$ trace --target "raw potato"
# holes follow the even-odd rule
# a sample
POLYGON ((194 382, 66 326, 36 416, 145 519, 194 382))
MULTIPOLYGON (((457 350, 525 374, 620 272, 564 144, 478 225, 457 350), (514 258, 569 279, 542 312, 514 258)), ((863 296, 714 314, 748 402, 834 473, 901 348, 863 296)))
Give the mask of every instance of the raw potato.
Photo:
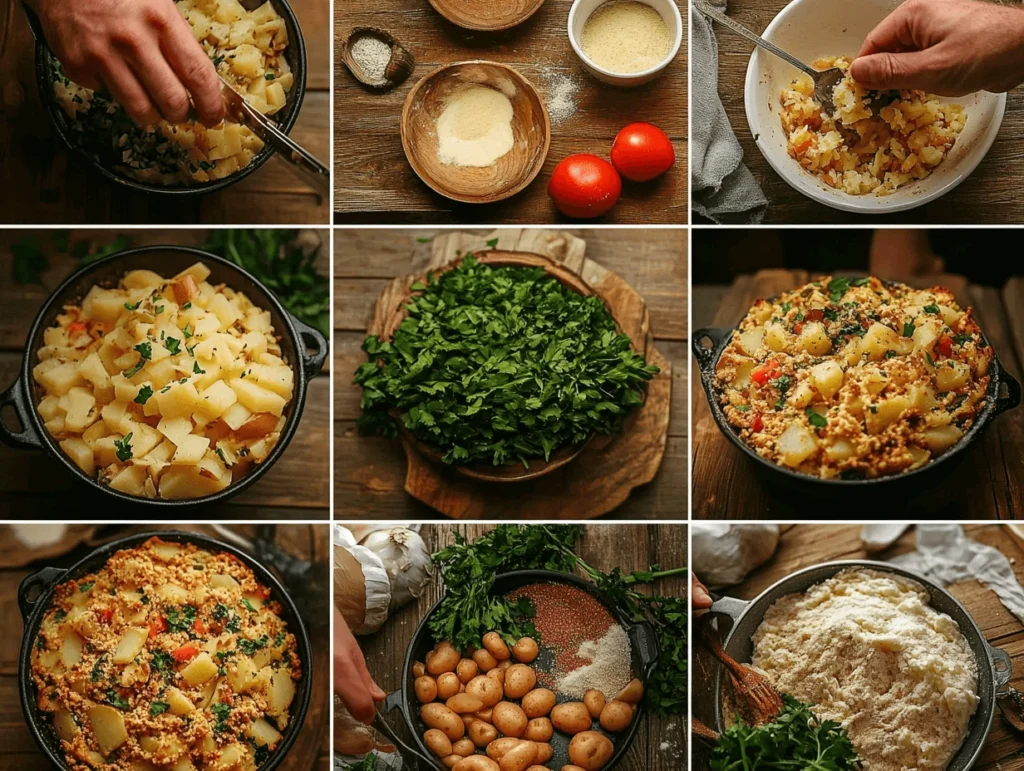
POLYGON ((479 755, 476 755, 462 760, 454 766, 454 771, 500 771, 500 767, 497 762, 487 757, 479 755))
POLYGON ((453 750, 453 745, 451 740, 442 730, 435 728, 431 728, 424 733, 423 738, 424 742, 430 751, 439 757, 443 758, 452 754, 453 750))
POLYGON ((437 697, 441 699, 446 700, 458 694, 462 685, 457 675, 453 672, 446 672, 438 677, 436 682, 437 686, 437 697))
POLYGON ((493 714, 493 726, 506 737, 521 737, 527 726, 528 720, 522 709, 517 705, 510 702, 501 702, 494 707, 493 714))
POLYGON ((534 763, 537 755, 537 746, 534 742, 525 740, 519 742, 505 753, 501 758, 499 763, 500 771, 525 771, 528 767, 534 763))
POLYGON ((462 720, 458 715, 443 704, 436 703, 422 705, 420 712, 421 719, 429 727, 441 730, 450 741, 457 741, 465 736, 465 726, 462 720))
POLYGON ((633 714, 630 704, 623 701, 613 700, 605 705, 600 715, 600 724, 602 728, 609 732, 616 733, 624 731, 630 724, 632 720, 633 714))
POLYGON ((523 663, 530 663, 536 659, 539 654, 539 647, 536 641, 528 637, 521 638, 513 647, 512 654, 516 660, 523 663))
POLYGON ((418 678, 424 676, 426 673, 426 668, 424 663, 419 661, 415 661, 412 668, 412 673, 414 678, 418 678))
POLYGON ((551 720, 555 728, 564 733, 572 735, 587 731, 591 728, 593 722, 587 707, 581 702, 566 702, 555 706, 551 712, 551 720))
POLYGON ((453 753, 462 757, 468 757, 476 753, 476 748, 474 743, 471 739, 465 738, 455 742, 452 746, 453 753))
POLYGON ((475 661, 469 658, 463 658, 457 666, 456 672, 461 682, 466 684, 479 674, 479 667, 475 661))
POLYGON ((499 661, 507 660, 512 656, 507 645, 497 632, 489 632, 483 636, 483 643, 486 649, 493 657, 499 661))
POLYGON ((615 698, 615 700, 622 701, 631 704, 638 704, 643 699, 644 691, 643 683, 638 679, 634 678, 615 698))
POLYGON ((482 720, 476 719, 469 724, 467 730, 470 740, 479 748, 485 748, 498 738, 498 730, 491 724, 482 720))
POLYGON ((504 686, 505 674, 506 670, 499 667, 495 667, 486 673, 486 676, 496 679, 500 683, 504 686))
POLYGON ((553 757, 553 747, 548 743, 545 742, 537 744, 537 755, 534 762, 542 764, 545 763, 553 757))
POLYGON ((548 742, 553 736, 554 729, 550 719, 546 717, 531 718, 521 738, 536 742, 548 742))
POLYGON ((551 690, 544 688, 538 688, 530 691, 523 696, 521 701, 521 705, 524 712, 529 718, 537 718, 547 716, 555 705, 556 701, 556 696, 551 690))
POLYGON ((488 757, 494 760, 498 761, 512 748, 518 744, 520 740, 514 737, 504 737, 493 742, 487 746, 486 751, 488 757))
POLYGON ((478 665, 479 671, 488 672, 498 666, 498 661, 486 648, 482 648, 474 651, 471 657, 478 665))
POLYGON ((532 690, 536 684, 536 674, 532 668, 525 664, 516 664, 511 666, 506 670, 504 680, 504 690, 506 697, 513 699, 520 699, 532 690))
POLYGON ((446 706, 454 712, 458 714, 475 713, 483 709, 483 704, 481 700, 475 696, 465 693, 459 693, 447 699, 446 706))
POLYGON ((414 690, 417 700, 421 703, 429 703, 435 701, 438 695, 438 688, 437 683, 431 676, 420 676, 414 682, 414 690))
POLYGON ((466 685, 466 693, 472 696, 479 698, 485 707, 493 707, 501 701, 503 694, 503 688, 501 683, 497 679, 486 676, 477 676, 466 685))
POLYGON ((569 745, 569 755, 571 762, 585 771, 598 771, 606 765, 613 753, 613 746, 611 741, 603 734, 593 731, 585 731, 574 736, 569 745))
POLYGON ((593 719, 598 719, 606 703, 606 699, 603 693, 595 689, 587 689, 584 694, 583 701, 593 719))
POLYGON ((452 646, 450 642, 445 641, 438 644, 437 648, 429 654, 426 659, 426 665, 428 673, 437 676, 445 673, 454 672, 461 658, 457 650, 452 646))

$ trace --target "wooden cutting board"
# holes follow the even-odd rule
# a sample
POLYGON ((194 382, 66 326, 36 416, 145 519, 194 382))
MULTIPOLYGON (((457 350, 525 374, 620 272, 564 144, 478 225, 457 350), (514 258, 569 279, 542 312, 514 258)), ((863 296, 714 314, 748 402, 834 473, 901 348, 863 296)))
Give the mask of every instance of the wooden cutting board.
MULTIPOLYGON (((607 304, 619 325, 650 362, 662 371, 651 380, 645 405, 631 414, 621 435, 594 438, 573 462, 536 480, 512 483, 486 483, 470 479, 421 456, 410 443, 403 440, 407 463, 404 491, 449 517, 474 519, 507 515, 520 519, 588 519, 608 513, 625 501, 633 488, 652 481, 659 468, 667 443, 672 381, 671 365, 655 348, 647 309, 642 297, 621 278, 585 256, 585 241, 560 231, 515 230, 487 243, 482 236, 453 231, 434 238, 428 270, 437 270, 466 253, 491 249, 535 253, 549 258, 581 277, 607 304)), ((391 281, 378 298, 367 334, 379 334, 392 311, 403 301, 411 283, 420 276, 404 276, 391 281)))
MULTIPOLYGON (((694 358, 692 365, 691 415, 693 428, 692 506, 694 519, 780 519, 863 517, 865 512, 838 499, 816 503, 814 508, 779 493, 755 474, 756 464, 732 445, 713 420, 699 377, 699 369, 694 358)), ((911 500, 894 500, 871 518, 913 518, 1001 519, 1024 518, 1024 405, 998 416, 939 487, 924 489, 911 500)), ((1002 290, 969 284, 964 276, 945 274, 915 277, 904 282, 921 289, 940 284, 951 290, 962 307, 972 306, 979 326, 989 339, 1002 365, 1020 381, 1024 356, 1024 280, 1014 279, 1002 290)), ((720 298, 717 289, 694 286, 693 329, 708 326, 730 329, 739 323, 756 298, 767 298, 817 278, 805 271, 775 269, 740 277, 720 298)))

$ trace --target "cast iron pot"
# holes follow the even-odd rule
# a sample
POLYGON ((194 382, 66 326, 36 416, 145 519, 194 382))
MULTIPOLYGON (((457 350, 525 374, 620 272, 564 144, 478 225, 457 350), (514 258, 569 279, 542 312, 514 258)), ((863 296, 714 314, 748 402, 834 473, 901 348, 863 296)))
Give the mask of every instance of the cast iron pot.
POLYGON ((291 710, 291 718, 281 743, 265 762, 258 767, 258 771, 272 771, 278 767, 295 743, 309 707, 313 682, 311 642, 308 633, 294 602, 274 574, 246 553, 228 544, 202 534, 171 531, 159 531, 134 535, 111 542, 94 551, 68 569, 46 567, 28 576, 20 584, 17 598, 24 624, 24 632, 19 658, 19 687, 22 710, 34 740, 57 769, 69 771, 60 742, 49 718, 38 708, 31 669, 32 647, 46 611, 58 585, 101 569, 115 552, 137 546, 154 536, 169 542, 190 543, 213 552, 226 552, 236 557, 253 571, 257 579, 271 591, 271 596, 283 606, 280 615, 296 638, 303 672, 291 710))
MULTIPOLYGON (((1005 689, 1012 677, 1011 657, 1003 650, 989 645, 972 616, 948 591, 919 575, 887 563, 862 560, 830 562, 810 567, 792 574, 776 583, 749 602, 729 597, 718 598, 708 612, 729 616, 733 622, 723 644, 727 653, 739 662, 750 662, 752 654, 752 638, 769 608, 784 595, 802 592, 845 569, 866 568, 910 578, 925 587, 930 595, 930 607, 953 618, 968 642, 978 666, 978 707, 969 724, 966 738, 947 766, 945 771, 964 771, 972 766, 981 752, 992 723, 997 698, 1005 689)), ((714 719, 718 732, 724 731, 726 727, 722 712, 723 674, 721 665, 716 665, 714 684, 714 719)))
MULTIPOLYGON (((646 622, 632 623, 621 608, 589 582, 574 575, 549 570, 525 570, 505 573, 496 577, 492 592, 501 596, 524 586, 541 583, 561 583, 584 591, 596 598, 622 627, 630 639, 633 673, 645 684, 656 666, 659 652, 655 630, 646 622)), ((421 767, 442 771, 446 768, 424 743, 422 737, 427 728, 419 718, 419 704, 414 693, 412 669, 414 662, 423 661, 434 646, 428 624, 440 605, 440 599, 422 619, 407 650, 401 688, 389 694, 383 704, 384 712, 399 710, 416 745, 410 746, 404 742, 379 714, 375 725, 408 755, 414 757, 421 767)), ((613 754, 605 768, 610 770, 624 757, 635 738, 644 712, 642 702, 628 729, 620 734, 605 734, 613 743, 613 754)), ((571 738, 556 731, 550 742, 554 751, 552 759, 545 764, 556 769, 569 763, 568 746, 571 738)), ((552 669, 552 654, 544 647, 532 666, 543 671, 552 669)), ((558 703, 572 700, 558 694, 558 703)))
MULTIPOLYGON (((702 328, 693 334, 692 349, 700 370, 700 378, 713 418, 724 435, 747 456, 753 460, 767 481, 798 493, 819 497, 851 496, 862 497, 904 491, 908 494, 941 483, 942 476, 948 476, 954 464, 999 414, 1019 406, 1022 397, 1021 384, 1002 367, 994 353, 990 368, 990 379, 985 406, 977 416, 971 428, 959 442, 942 455, 918 469, 893 476, 854 480, 824 479, 794 471, 763 458, 743 442, 729 424, 714 391, 714 376, 720 358, 736 329, 702 328), (704 347, 705 340, 710 341, 710 347, 704 347)), ((987 338, 981 333, 982 344, 989 345, 987 338)))
POLYGON ((236 494, 256 481, 280 458, 296 431, 306 398, 308 382, 319 373, 328 353, 328 344, 320 332, 297 319, 285 310, 270 291, 251 275, 230 261, 197 249, 175 246, 153 246, 129 250, 115 254, 82 268, 67 279, 53 292, 37 314, 29 333, 19 379, 6 391, 0 394, 0 411, 9 404, 16 412, 23 429, 19 433, 4 425, 0 413, 0 441, 20 449, 42 449, 78 478, 103 493, 136 504, 178 507, 223 500, 236 494), (277 444, 263 463, 254 466, 247 475, 218 493, 200 498, 176 501, 133 497, 102 485, 84 473, 61 449, 45 428, 36 408, 44 393, 32 377, 38 350, 42 347, 44 330, 54 325, 66 304, 80 301, 92 286, 115 286, 127 271, 139 269, 152 270, 162 275, 173 275, 199 261, 204 262, 211 270, 210 283, 223 283, 234 290, 243 292, 256 306, 270 311, 272 324, 280 340, 283 357, 296 372, 293 399, 285 409, 287 423, 277 444))
MULTIPOLYGON (((51 58, 53 54, 47 44, 37 17, 32 10, 24 6, 35 41, 35 71, 38 90, 53 128, 72 155, 115 184, 134 191, 186 197, 207 194, 230 186, 251 174, 266 162, 274 152, 268 143, 243 169, 222 179, 203 183, 196 182, 187 186, 166 186, 146 183, 118 173, 110 165, 115 159, 111 158, 104 163, 79 145, 71 129, 67 115, 58 104, 53 94, 51 58)), ((273 118, 279 128, 287 134, 295 124, 304 98, 306 87, 306 52, 300 26, 288 0, 269 0, 285 23, 289 42, 284 54, 293 74, 294 81, 287 103, 273 118)), ((264 0, 239 0, 242 6, 251 11, 262 5, 264 0)))

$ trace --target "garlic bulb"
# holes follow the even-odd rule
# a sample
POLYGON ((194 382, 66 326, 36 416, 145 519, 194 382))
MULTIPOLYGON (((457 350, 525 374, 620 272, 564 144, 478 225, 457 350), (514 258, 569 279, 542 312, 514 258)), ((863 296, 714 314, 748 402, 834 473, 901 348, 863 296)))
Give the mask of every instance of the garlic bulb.
POLYGON ((335 529, 334 568, 334 597, 335 605, 354 634, 369 634, 378 630, 387 618, 391 597, 391 583, 383 562, 380 557, 368 548, 355 544, 350 532, 337 525, 335 529))
POLYGON ((362 545, 376 554, 382 560, 391 584, 390 610, 393 610, 419 597, 422 593, 430 579, 432 571, 432 560, 424 542, 418 534, 404 527, 393 527, 386 530, 373 531, 364 538, 362 545))
POLYGON ((693 523, 692 528, 691 563, 693 571, 704 584, 711 588, 733 585, 741 582, 749 572, 769 559, 777 547, 780 531, 777 525, 763 524, 693 523))

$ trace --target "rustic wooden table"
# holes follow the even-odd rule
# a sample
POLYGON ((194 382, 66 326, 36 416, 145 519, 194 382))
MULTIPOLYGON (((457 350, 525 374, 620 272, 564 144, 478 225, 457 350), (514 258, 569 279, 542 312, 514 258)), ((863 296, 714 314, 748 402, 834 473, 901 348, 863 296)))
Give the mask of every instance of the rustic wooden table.
POLYGON ((546 223, 564 221, 545 193, 554 166, 570 153, 591 153, 607 159, 617 131, 633 121, 655 123, 671 137, 676 151, 676 164, 664 178, 643 184, 625 183, 621 201, 600 221, 610 223, 684 223, 687 218, 687 78, 685 2, 677 2, 682 10, 684 42, 679 54, 657 80, 639 88, 626 91, 599 83, 585 71, 568 42, 566 26, 571 0, 548 0, 531 19, 511 31, 491 34, 465 31, 447 22, 424 0, 349 0, 335 4, 336 44, 353 27, 366 26, 390 30, 416 57, 416 69, 405 83, 385 95, 361 85, 335 55, 335 221, 339 223, 546 223), (420 79, 441 65, 470 59, 486 59, 513 66, 535 86, 547 105, 551 103, 559 83, 573 82, 578 90, 571 98, 578 107, 573 115, 560 119, 553 113, 550 151, 542 172, 526 190, 503 202, 479 206, 460 204, 434 193, 414 174, 403 153, 399 130, 402 107, 407 94, 420 79))
MULTIPOLYGON (((1024 92, 1019 89, 1009 92, 1003 124, 989 153, 977 168, 956 190, 926 205, 901 213, 870 217, 873 223, 1005 223, 1020 222, 1024 214, 1019 203, 1018 183, 1024 163, 1019 152, 1019 140, 1024 130, 1024 92)), ((744 80, 753 45, 740 37, 715 26, 719 47, 719 93, 733 128, 742 145, 745 163, 755 176, 769 202, 765 222, 813 223, 865 222, 868 218, 863 215, 840 211, 813 201, 789 186, 770 166, 756 145, 750 131, 744 107, 744 80)), ((787 4, 788 0, 728 0, 728 15, 759 34, 787 4)))
MULTIPOLYGON (((577 551, 583 559, 598 568, 608 570, 618 567, 627 572, 647 569, 652 563, 666 569, 685 566, 688 552, 687 529, 685 525, 587 525, 577 551)), ((360 639, 370 673, 381 688, 390 693, 400 687, 406 651, 421 619, 429 608, 442 596, 441 580, 436 576, 418 601, 392 614, 378 632, 360 639)), ((682 771, 687 768, 687 728, 684 715, 665 718, 646 716, 627 755, 617 767, 618 771, 682 771)), ((453 544, 456 531, 471 541, 490 529, 491 525, 425 525, 421 533, 430 551, 453 544)), ((654 587, 659 593, 669 596, 686 596, 687 579, 684 575, 660 582, 654 587)), ((410 740, 407 729, 396 714, 389 721, 406 741, 410 740)))
MULTIPOLYGON (((330 690, 328 673, 330 664, 329 595, 330 535, 327 525, 281 525, 276 528, 276 544, 294 557, 315 563, 316 582, 290 587, 292 595, 303 609, 304 619, 313 645, 314 685, 310 708, 296 743, 279 768, 284 771, 327 771, 331 768, 330 749, 330 690)), ((0 722, 0 741, 3 747, 3 768, 27 771, 52 771, 53 766, 38 748, 25 722, 19 701, 18 662, 22 636, 22 621, 17 602, 17 591, 20 581, 45 566, 69 567, 102 543, 137 532, 152 530, 154 526, 118 527, 102 526, 88 541, 63 556, 37 560, 29 566, 9 567, 14 561, 9 552, 17 548, 15 538, 8 527, 0 529, 0 551, 6 567, 0 568, 0 618, 4 621, 0 635, 0 722)), ((208 526, 190 526, 160 525, 166 529, 197 530, 224 540, 208 526)), ((255 526, 230 526, 247 539, 255 536, 255 526)))
MULTIPOLYGON (((805 501, 767 485, 755 473, 756 465, 731 444, 715 423, 698 379, 692 394, 693 437, 693 515, 695 519, 757 519, 780 520, 848 516, 862 519, 867 513, 857 504, 850 504, 835 498, 815 502, 805 501)), ((912 499, 886 501, 885 510, 876 513, 885 518, 1024 519, 1024 407, 999 416, 937 487, 925 490, 912 499)), ((988 337, 1003 366, 1019 381, 1024 367, 1024 279, 1012 279, 1003 290, 969 284, 964 277, 955 275, 919 276, 905 283, 924 288, 940 284, 949 288, 962 306, 973 306, 977 322, 988 337)), ((803 271, 769 270, 741 277, 730 287, 698 285, 694 286, 692 319, 695 330, 704 327, 733 328, 742 318, 756 298, 766 298, 809 281, 811 276, 803 271)), ((700 372, 693 359, 693 373, 700 372)))
MULTIPOLYGON (((278 158, 271 158, 261 169, 226 190, 200 197, 174 197, 121 190, 70 156, 53 130, 37 91, 34 64, 34 43, 19 0, 0 0, 0 166, 4 173, 4 183, 0 188, 0 223, 23 224, 98 224, 216 223, 239 224, 329 224, 329 200, 314 193, 278 158)), ((301 24, 307 51, 307 91, 292 137, 327 163, 330 149, 330 0, 292 0, 291 5, 301 24)))
MULTIPOLYGON (((441 516, 403 492, 406 461, 400 442, 360 436, 357 429, 361 389, 352 383, 353 372, 366 358, 360 348, 377 298, 392 278, 422 271, 428 262, 434 230, 400 230, 358 229, 335 231, 335 287, 334 339, 335 404, 334 423, 335 518, 435 519, 441 516)), ((674 377, 668 443, 659 474, 651 484, 634 490, 628 501, 610 514, 609 518, 686 519, 687 495, 687 310, 686 246, 680 230, 593 229, 570 232, 586 241, 586 256, 622 277, 645 298, 658 351, 670 361, 674 377)), ((488 239, 501 233, 504 238, 515 231, 506 229, 485 234, 488 239)), ((483 231, 469 233, 478 238, 483 231)))
MULTIPOLYGON (((300 425, 287 450, 265 477, 230 501, 196 510, 205 519, 240 518, 329 519, 329 373, 326 366, 323 374, 311 381, 300 425)), ((36 315, 52 290, 79 265, 76 257, 56 253, 48 231, 2 230, 0 234, 0 276, 7 278, 0 286, 0 370, 0 392, 10 386, 19 375, 29 329, 36 315), (12 281, 12 245, 23 238, 31 238, 49 254, 50 266, 42 278, 45 285, 18 285, 12 281)), ((117 511, 138 512, 136 507, 121 508, 90 492, 82 498, 84 488, 41 452, 16 450, 0 444, 0 519, 94 518, 102 506, 102 519, 115 520, 117 511)), ((204 230, 140 230, 122 231, 133 247, 158 244, 200 245, 207 238, 204 230)), ((119 234, 115 231, 89 230, 69 233, 70 243, 83 239, 95 244, 109 244, 119 234)), ((327 231, 321 232, 320 273, 327 275, 329 268, 327 231)))
MULTIPOLYGON (((725 594, 750 600, 775 582, 800 569, 827 561, 870 558, 883 561, 915 549, 916 538, 913 531, 904 534, 894 546, 878 554, 870 555, 860 546, 860 526, 821 526, 799 525, 784 533, 778 550, 770 561, 753 572, 743 583, 725 590, 725 594)), ((1012 658, 1015 675, 1011 687, 1024 688, 1024 625, 1003 606, 993 591, 972 580, 947 587, 974 618, 989 643, 1006 651, 1012 658)), ((1024 740, 1010 730, 997 713, 983 751, 974 769, 1024 770, 1024 740)), ((692 702, 693 715, 710 726, 712 719, 711 686, 715 664, 714 660, 702 646, 695 646, 691 660, 693 697, 692 702)), ((1024 580, 1024 545, 1011 534, 1006 526, 973 524, 965 527, 968 537, 1000 550, 1014 565, 1018 580, 1024 580)), ((701 771, 709 768, 710 747, 701 739, 694 742, 693 767, 701 771)))

